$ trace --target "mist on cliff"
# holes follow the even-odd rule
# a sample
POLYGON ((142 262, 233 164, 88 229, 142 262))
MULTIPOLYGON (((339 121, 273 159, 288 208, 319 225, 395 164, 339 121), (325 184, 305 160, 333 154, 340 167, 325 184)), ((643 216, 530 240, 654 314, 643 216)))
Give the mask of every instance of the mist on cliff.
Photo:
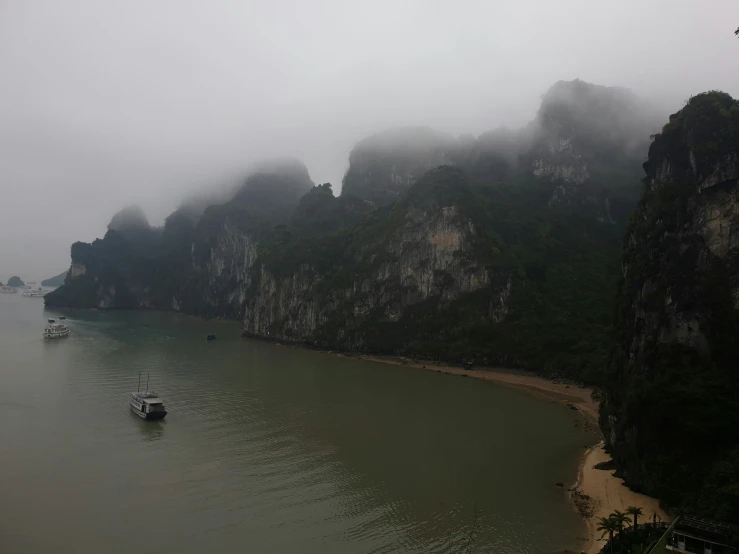
MULTIPOLYGON (((739 73, 732 71, 739 57, 739 42, 733 33, 739 20, 739 3, 733 1, 627 0, 605 6, 584 0, 498 2, 465 0, 453 3, 428 0, 357 2, 352 0, 182 1, 4 0, 0 8, 0 281, 15 273, 33 281, 57 274, 68 265, 70 243, 102 236, 113 215, 126 205, 140 205, 151 225, 158 225, 185 200, 220 198, 236 188, 259 159, 286 156, 304 161, 314 183, 331 182, 338 193, 353 145, 367 136, 392 127, 430 127, 443 134, 472 136, 504 126, 516 130, 534 119, 544 93, 557 81, 579 78, 589 83, 629 88, 667 113, 676 111, 691 94, 714 88, 739 96, 739 73)), ((500 132, 489 140, 506 140, 500 132)))

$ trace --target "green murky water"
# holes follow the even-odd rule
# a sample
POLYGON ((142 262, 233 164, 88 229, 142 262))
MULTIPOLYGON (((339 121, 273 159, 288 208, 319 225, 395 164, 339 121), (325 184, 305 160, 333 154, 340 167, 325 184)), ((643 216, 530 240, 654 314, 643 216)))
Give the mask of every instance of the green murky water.
POLYGON ((46 318, 63 312, 45 312, 41 300, 0 294, 0 496, 4 508, 0 523, 1 553, 162 553, 247 552, 272 553, 463 553, 474 522, 472 552, 526 554, 577 546, 584 529, 555 482, 572 479, 579 454, 592 437, 573 424, 577 414, 556 403, 517 390, 461 378, 286 348, 242 339, 236 323, 207 322, 171 314, 135 312, 66 312, 72 337, 46 342, 40 337, 46 318), (164 422, 144 422, 128 411, 128 393, 136 388, 138 372, 151 373, 151 387, 161 394, 170 413, 164 422), (214 342, 204 340, 209 332, 219 335, 214 342))

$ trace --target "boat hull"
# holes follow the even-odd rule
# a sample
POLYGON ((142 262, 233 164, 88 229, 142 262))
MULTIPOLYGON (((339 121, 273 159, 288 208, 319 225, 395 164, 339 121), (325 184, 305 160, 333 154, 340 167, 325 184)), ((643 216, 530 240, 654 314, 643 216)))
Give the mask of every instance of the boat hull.
POLYGON ((58 339, 66 337, 68 337, 70 334, 69 330, 65 332, 61 333, 44 333, 43 336, 44 339, 58 339))
POLYGON ((133 407, 131 407, 131 411, 132 411, 141 418, 148 421, 160 420, 164 419, 167 414, 167 411, 161 412, 157 412, 143 413, 139 411, 133 407))

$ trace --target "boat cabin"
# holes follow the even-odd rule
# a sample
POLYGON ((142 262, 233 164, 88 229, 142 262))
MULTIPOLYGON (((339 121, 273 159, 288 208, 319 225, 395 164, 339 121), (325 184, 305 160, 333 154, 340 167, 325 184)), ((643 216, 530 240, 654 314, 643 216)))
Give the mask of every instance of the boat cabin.
POLYGON ((149 420, 163 419, 167 413, 163 402, 156 392, 135 392, 131 394, 130 406, 132 411, 141 418, 149 420))

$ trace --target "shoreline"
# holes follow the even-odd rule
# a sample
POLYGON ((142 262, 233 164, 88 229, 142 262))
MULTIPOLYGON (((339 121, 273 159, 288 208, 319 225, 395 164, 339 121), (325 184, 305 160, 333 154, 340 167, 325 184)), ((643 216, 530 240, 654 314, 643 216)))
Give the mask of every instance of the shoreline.
POLYGON ((418 361, 394 356, 374 355, 350 355, 334 352, 334 355, 399 366, 412 369, 428 371, 470 378, 525 389, 531 392, 565 404, 571 408, 578 411, 588 418, 593 423, 597 424, 599 404, 592 399, 593 387, 582 386, 562 381, 556 381, 527 370, 493 367, 481 369, 467 369, 462 367, 431 361, 418 361))
MULTIPOLYGON (((633 491, 625 485, 623 480, 614 475, 616 469, 595 469, 595 465, 610 461, 611 457, 605 450, 602 435, 598 428, 599 442, 591 446, 581 455, 576 472, 575 482, 567 488, 568 498, 573 510, 580 516, 585 525, 587 539, 578 538, 581 542, 580 551, 589 554, 598 554, 605 543, 597 529, 597 518, 607 517, 615 510, 625 511, 629 506, 637 506, 643 509, 642 521, 648 521, 655 513, 663 520, 669 520, 668 516, 659 506, 659 501, 652 497, 633 491)), ((359 359, 414 369, 466 377, 522 389, 558 402, 580 412, 597 428, 599 403, 592 399, 593 388, 555 381, 529 371, 500 368, 480 369, 470 369, 428 361, 416 361, 395 356, 369 355, 348 355, 344 353, 326 351, 330 355, 359 359)))
POLYGON ((669 521, 669 517, 659 505, 659 500, 641 493, 636 492, 627 487, 622 479, 615 476, 615 469, 596 469, 594 465, 611 461, 611 456, 604 450, 604 441, 601 441, 586 451, 581 460, 577 483, 571 490, 571 494, 577 506, 577 498, 583 499, 591 513, 590 517, 583 516, 587 525, 589 541, 583 545, 583 552, 590 554, 598 554, 605 543, 596 530, 598 517, 607 517, 615 510, 625 511, 630 505, 642 508, 643 512, 640 521, 645 522, 650 520, 655 513, 663 521, 669 521))

